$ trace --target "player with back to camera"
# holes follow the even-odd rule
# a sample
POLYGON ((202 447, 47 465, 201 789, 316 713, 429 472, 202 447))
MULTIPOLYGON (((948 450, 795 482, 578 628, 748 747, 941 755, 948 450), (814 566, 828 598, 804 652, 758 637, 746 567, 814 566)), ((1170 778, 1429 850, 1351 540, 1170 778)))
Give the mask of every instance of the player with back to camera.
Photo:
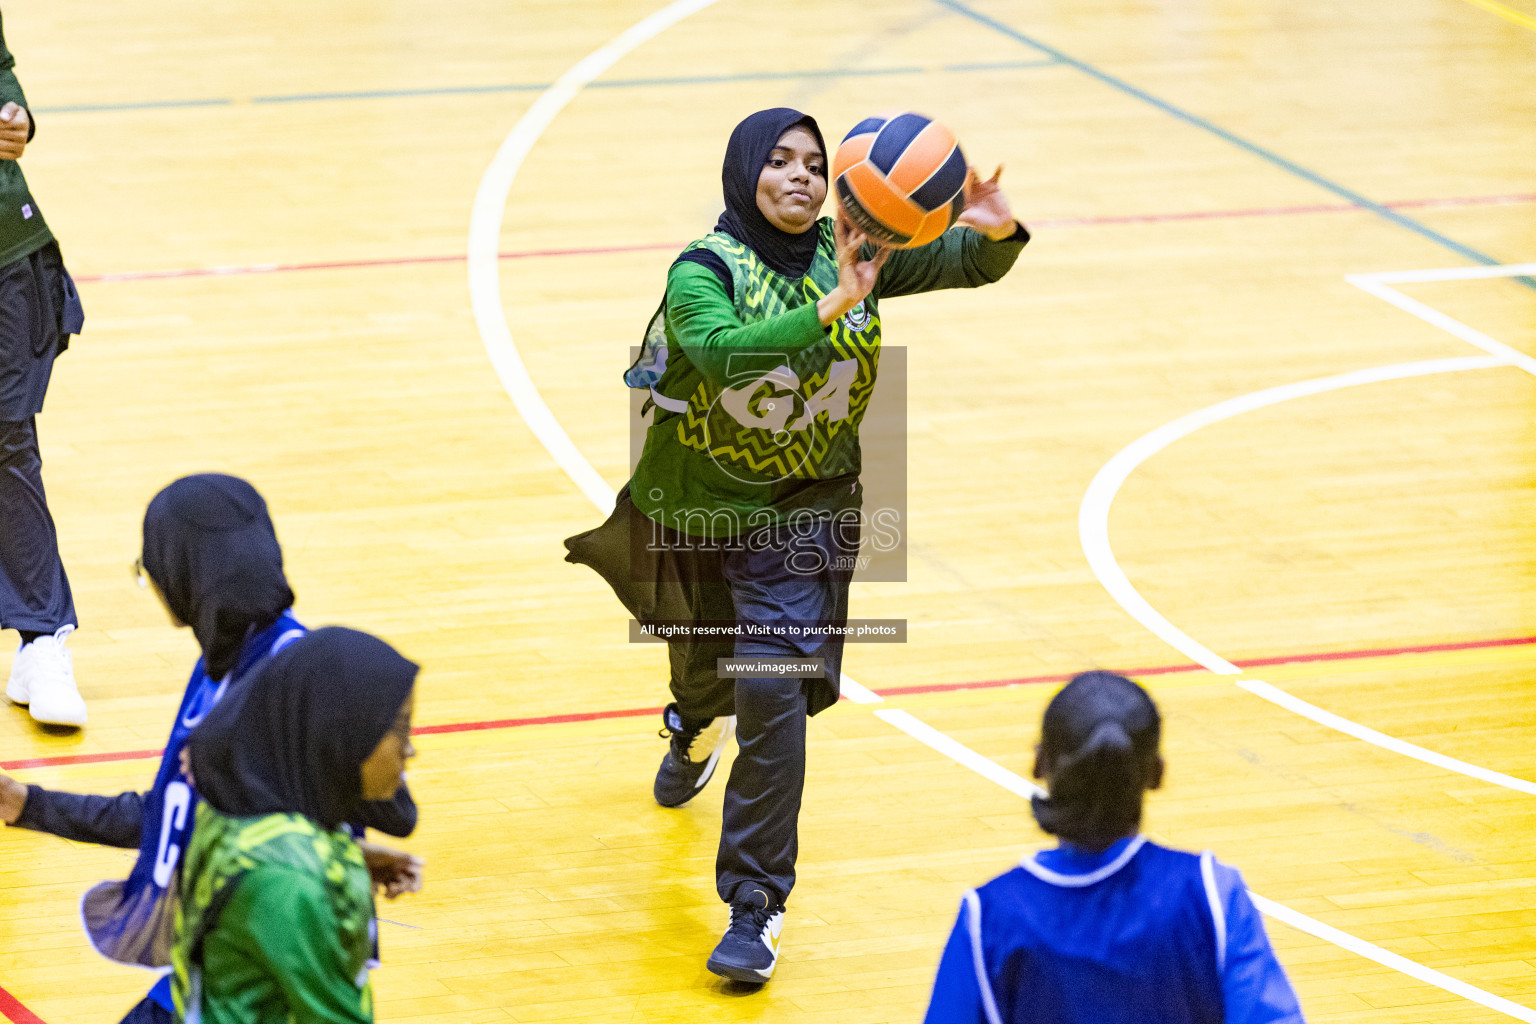
MULTIPOLYGON (((143 554, 134 567, 138 581, 159 596, 174 624, 191 627, 201 650, 176 716, 152 789, 113 797, 52 791, 0 775, 0 821, 77 841, 140 849, 139 859, 126 881, 103 883, 89 891, 82 902, 82 915, 91 943, 108 958, 142 967, 168 969, 176 901, 179 895, 179 859, 190 842, 197 795, 179 757, 190 734, 218 699, 243 685, 272 655, 307 632, 291 613, 294 598, 283 569, 282 554, 263 499, 249 483, 234 477, 205 473, 177 480, 162 490, 149 504, 143 523, 143 554)), ((385 847, 366 844, 371 870, 390 895, 420 889, 421 861, 385 847)), ((408 790, 403 787, 389 802, 364 805, 354 820, 398 837, 411 834, 418 814, 408 790)), ((167 1024, 174 1019, 169 977, 163 977, 125 1019, 125 1024, 167 1024)))
POLYGON ((417 667, 380 639, 353 630, 329 626, 299 638, 275 654, 250 680, 216 704, 188 742, 190 766, 202 797, 183 869, 184 887, 173 952, 173 995, 179 1019, 198 1024, 365 1024, 374 1020, 368 961, 376 930, 372 890, 366 861, 346 825, 368 801, 387 802, 403 787, 405 763, 415 754, 410 737, 417 667))
POLYGON ((827 151, 815 120, 791 108, 755 112, 734 128, 721 173, 726 207, 713 232, 686 247, 669 270, 664 298, 626 383, 649 390, 656 411, 636 470, 605 525, 566 541, 570 560, 598 570, 636 619, 738 623, 780 631, 717 641, 687 637, 669 642, 672 702, 665 708, 663 734, 671 740, 654 782, 654 799, 666 808, 684 805, 704 787, 734 729, 740 749, 727 782, 716 870, 718 896, 730 905, 730 924, 706 964, 712 972, 759 985, 771 978, 777 961, 784 909, 795 880, 808 718, 838 701, 842 636, 786 636, 784 624, 844 627, 861 523, 859 424, 875 382, 881 341, 880 300, 901 295, 994 283, 1008 272, 1028 238, 996 182, 971 177, 959 225, 925 247, 893 252, 877 250, 845 220, 819 217, 828 190, 827 151), (824 658, 825 678, 718 678, 717 658, 824 658))
POLYGON ((17 629, 22 640, 11 667, 5 694, 15 704, 28 706, 31 718, 44 724, 81 727, 87 722, 87 709, 77 687, 66 640, 78 625, 71 590, 60 556, 56 528, 46 501, 36 423, 44 404, 55 358, 68 348, 69 338, 83 329, 83 309, 56 242, 28 188, 19 160, 36 129, 0 30, 0 224, 0 629, 17 629))
POLYGON ((1047 781, 1049 796, 1034 796, 1033 809, 1041 828, 1061 839, 1058 847, 1027 856, 1019 866, 967 894, 938 970, 925 1024, 1303 1024, 1298 1002, 1238 872, 1205 854, 1166 849, 1139 834, 1144 791, 1161 786, 1160 714, 1146 691, 1123 676, 1097 670, 1077 676, 1048 704, 1033 774, 1047 781))

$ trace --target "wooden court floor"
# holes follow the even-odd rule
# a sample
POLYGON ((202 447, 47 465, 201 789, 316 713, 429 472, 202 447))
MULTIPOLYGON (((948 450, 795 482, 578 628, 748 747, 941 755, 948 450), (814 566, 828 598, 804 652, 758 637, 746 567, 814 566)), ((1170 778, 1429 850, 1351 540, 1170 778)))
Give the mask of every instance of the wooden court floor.
MULTIPOLYGON (((304 620, 376 630, 423 664, 415 789, 428 890, 381 908, 385 967, 375 974, 379 1019, 394 1021, 917 1021, 960 896, 1042 842, 1020 793, 1045 701, 1069 674, 1095 665, 1138 672, 1164 708, 1170 774, 1145 823, 1161 841, 1215 852, 1293 921, 1268 927, 1313 1022, 1536 1021, 1536 426, 1536 289, 1518 275, 1457 278, 1455 270, 1536 261, 1536 3, 1531 0, 1254 1, 723 0, 625 37, 666 0, 356 0, 252 2, 9 0, 4 25, 40 129, 22 164, 83 291, 88 328, 58 365, 40 430, 50 497, 82 621, 71 647, 92 720, 83 734, 44 733, 14 707, 0 710, 0 766, 27 782, 108 793, 146 785, 196 648, 129 579, 145 502, 176 475, 214 469, 246 475, 269 497, 304 620), (601 515, 566 470, 590 465, 601 490, 626 478, 628 401, 619 379, 676 250, 714 223, 723 140, 746 112, 780 104, 811 111, 832 138, 872 111, 914 107, 947 121, 982 168, 1005 163, 1004 186, 1036 238, 997 287, 889 302, 885 342, 908 348, 909 581, 855 585, 853 615, 909 620, 907 644, 850 646, 846 670, 881 702, 846 702, 812 721, 800 868, 776 980, 757 993, 724 988, 702 966, 725 921, 711 884, 721 785, 676 812, 651 802, 665 652, 628 642, 622 610, 594 575, 563 563, 561 541, 601 515), (533 388, 577 453, 556 461, 493 369, 468 283, 472 211, 482 190, 500 270, 473 300, 499 311, 533 388), (525 145, 509 185, 486 174, 514 127, 525 145), (1143 435, 1237 399, 1184 433, 1124 454, 1143 435), (1255 679, 1318 711, 1311 718, 1253 693, 1255 679), (593 81, 561 76, 606 46, 593 81), (1346 277, 1445 269, 1428 281, 1346 277), (1115 598, 1114 571, 1146 604, 1115 598), (1102 474, 1136 456, 1116 488, 1102 474)), ((110 1024, 150 983, 88 950, 74 908, 86 885, 127 871, 129 854, 0 829, 0 1014, 18 1024, 110 1024)))

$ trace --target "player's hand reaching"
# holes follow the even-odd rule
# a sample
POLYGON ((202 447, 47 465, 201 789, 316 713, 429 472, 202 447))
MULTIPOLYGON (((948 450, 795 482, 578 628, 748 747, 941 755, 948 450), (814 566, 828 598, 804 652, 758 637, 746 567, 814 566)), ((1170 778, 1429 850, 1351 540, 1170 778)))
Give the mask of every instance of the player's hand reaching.
POLYGON ((13 825, 19 818, 25 806, 28 792, 27 787, 10 776, 0 773, 0 821, 7 825, 13 825))
POLYGON ((421 857, 368 841, 359 841, 358 845, 375 885, 383 886, 386 898, 393 899, 406 892, 416 893, 422 890, 424 879, 424 862, 421 857))
POLYGON ((871 260, 861 260, 861 247, 869 240, 864 232, 856 228, 839 210, 834 227, 839 275, 838 285, 816 303, 821 324, 828 325, 860 303, 873 289, 890 250, 881 248, 871 260))
POLYGON ((1000 187, 999 180, 1003 169, 1000 165, 990 179, 983 181, 974 167, 969 167, 965 186, 966 204, 956 220, 957 224, 968 226, 994 240, 1002 240, 1015 233, 1016 222, 1007 199, 1000 187))
POLYGON ((28 111, 14 102, 7 102, 0 109, 0 159, 15 160, 22 156, 29 137, 31 125, 28 111))

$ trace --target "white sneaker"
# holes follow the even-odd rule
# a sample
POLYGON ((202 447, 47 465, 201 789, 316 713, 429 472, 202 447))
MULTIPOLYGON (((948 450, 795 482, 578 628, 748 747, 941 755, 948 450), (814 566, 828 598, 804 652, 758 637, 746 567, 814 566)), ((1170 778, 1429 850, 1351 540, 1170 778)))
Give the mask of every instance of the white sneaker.
POLYGON ((86 724, 87 712, 73 675, 72 660, 65 641, 75 627, 63 626, 53 635, 42 635, 29 644, 22 644, 13 661, 5 695, 14 703, 28 706, 32 718, 40 723, 80 727, 86 724))

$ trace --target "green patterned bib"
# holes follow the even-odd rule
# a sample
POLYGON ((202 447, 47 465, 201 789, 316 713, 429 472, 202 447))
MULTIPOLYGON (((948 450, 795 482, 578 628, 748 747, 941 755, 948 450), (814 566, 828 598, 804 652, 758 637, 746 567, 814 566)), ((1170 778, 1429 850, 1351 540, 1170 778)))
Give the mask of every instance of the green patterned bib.
MULTIPOLYGON (((857 504, 855 483, 861 467, 858 431, 876 382, 881 340, 880 318, 872 297, 832 323, 823 341, 795 352, 774 351, 773 346, 729 351, 723 379, 707 379, 678 347, 663 304, 650 325, 643 354, 627 378, 632 385, 650 383, 656 411, 630 491, 636 506, 655 519, 687 534, 719 536, 778 521, 800 509, 824 514, 857 504), (649 364, 665 370, 647 380, 636 372, 649 364)), ((684 250, 707 249, 723 260, 732 274, 734 311, 743 324, 759 323, 820 299, 836 286, 838 278, 831 219, 818 223, 819 245, 807 276, 797 279, 776 273, 733 236, 718 232, 700 239, 684 250)))
MULTIPOLYGON (((324 830, 306 817, 292 813, 238 818, 221 814, 204 801, 196 807, 196 829, 183 865, 182 896, 177 912, 176 939, 171 958, 174 972, 172 994, 180 1020, 205 1024, 256 1021, 271 1010, 283 985, 246 963, 205 971, 204 946, 221 925, 236 926, 225 911, 241 879, 263 867, 277 867, 322 881, 326 911, 318 916, 335 923, 337 944, 345 952, 337 987, 350 986, 357 1019, 372 1020, 372 993, 365 966, 372 947, 373 913, 372 883, 360 850, 347 832, 324 830)), ((293 924, 259 907, 255 919, 237 922, 254 936, 282 936, 293 924)))

